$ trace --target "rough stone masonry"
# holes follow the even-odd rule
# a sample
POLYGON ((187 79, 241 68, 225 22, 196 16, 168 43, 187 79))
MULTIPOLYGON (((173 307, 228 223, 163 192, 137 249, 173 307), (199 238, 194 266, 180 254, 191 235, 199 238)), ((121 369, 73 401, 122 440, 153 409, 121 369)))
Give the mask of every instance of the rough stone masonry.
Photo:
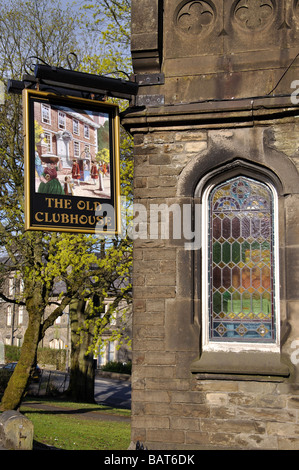
POLYGON ((136 227, 134 241, 133 367, 132 384, 132 447, 139 440, 150 449, 299 449, 299 217, 299 123, 298 118, 299 60, 298 56, 299 2, 290 0, 276 1, 226 0, 189 1, 171 0, 132 0, 132 54, 135 80, 139 83, 139 94, 122 117, 122 123, 135 138, 134 202, 144 209, 143 217, 135 215, 141 227, 136 227), (240 335, 239 341, 212 340, 209 331, 214 314, 211 298, 206 294, 208 287, 218 289, 217 278, 213 279, 209 238, 209 213, 207 209, 209 189, 240 176, 266 185, 273 194, 273 226, 271 255, 272 311, 276 341, 248 341, 240 335), (161 236, 162 214, 155 232, 150 223, 151 210, 161 205, 179 208, 179 218, 168 212, 169 234, 161 236), (187 219, 194 234, 198 228, 202 238, 196 246, 190 247, 190 238, 183 233, 187 219), (175 236, 177 227, 181 223, 182 238, 175 236))

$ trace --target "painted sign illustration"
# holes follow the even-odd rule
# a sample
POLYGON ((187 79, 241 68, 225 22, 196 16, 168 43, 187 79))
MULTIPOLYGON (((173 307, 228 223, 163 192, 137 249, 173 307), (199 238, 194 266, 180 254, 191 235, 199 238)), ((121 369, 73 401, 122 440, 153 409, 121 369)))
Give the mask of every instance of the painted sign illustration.
POLYGON ((24 103, 25 131, 26 229, 66 231, 75 231, 89 233, 117 233, 119 229, 119 212, 118 208, 119 188, 119 128, 118 107, 107 103, 68 97, 64 97, 32 90, 25 90, 23 97, 24 103))

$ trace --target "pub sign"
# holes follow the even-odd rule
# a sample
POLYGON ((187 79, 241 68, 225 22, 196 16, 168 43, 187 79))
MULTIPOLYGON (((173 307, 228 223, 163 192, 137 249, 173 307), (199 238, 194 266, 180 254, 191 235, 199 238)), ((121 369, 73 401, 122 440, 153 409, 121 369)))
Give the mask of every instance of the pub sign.
POLYGON ((118 106, 110 103, 88 99, 60 96, 56 94, 27 89, 23 90, 25 157, 25 229, 30 230, 61 231, 96 234, 117 234, 120 230, 120 213, 119 202, 120 192, 119 169, 119 119, 118 106))

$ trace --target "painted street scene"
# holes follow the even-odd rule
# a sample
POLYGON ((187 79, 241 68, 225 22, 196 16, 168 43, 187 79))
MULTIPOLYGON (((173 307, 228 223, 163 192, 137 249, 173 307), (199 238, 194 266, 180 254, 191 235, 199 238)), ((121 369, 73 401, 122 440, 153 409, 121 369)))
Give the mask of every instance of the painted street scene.
POLYGON ((110 171, 109 132, 109 118, 107 114, 86 112, 62 106, 52 105, 37 100, 34 104, 35 143, 35 189, 37 193, 85 197, 106 198, 111 198, 110 171))

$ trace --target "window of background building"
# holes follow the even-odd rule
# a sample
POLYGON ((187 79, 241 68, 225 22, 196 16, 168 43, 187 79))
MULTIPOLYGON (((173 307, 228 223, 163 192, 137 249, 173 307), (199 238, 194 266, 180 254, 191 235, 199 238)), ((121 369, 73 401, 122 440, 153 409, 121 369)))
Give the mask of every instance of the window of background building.
POLYGON ((23 324, 24 316, 24 308, 23 306, 19 306, 18 315, 18 325, 22 325, 23 324))
POLYGON ((13 278, 9 278, 9 285, 8 290, 8 294, 11 298, 14 294, 14 292, 15 282, 13 278))
POLYGON ((6 324, 7 326, 11 326, 12 324, 12 308, 10 304, 8 307, 7 305, 7 313, 6 324))
POLYGON ((44 140, 47 146, 47 153, 52 153, 52 135, 49 133, 45 132, 44 135, 44 140))
POLYGON ((66 117, 65 113, 64 113, 60 111, 58 111, 58 125, 59 129, 65 129, 66 125, 66 117))
POLYGON ((54 339, 49 342, 49 347, 52 349, 64 349, 64 341, 60 339, 54 339))
POLYGON ((108 359, 109 363, 110 361, 114 361, 115 359, 115 343, 114 341, 110 341, 107 346, 108 348, 108 359))
POLYGON ((47 124, 51 125, 51 109, 49 105, 45 104, 41 104, 41 110, 42 118, 42 122, 47 124))
POLYGON ((79 135, 79 121, 75 119, 73 119, 73 132, 75 135, 79 135))
POLYGON ((79 157, 80 155, 80 143, 78 141, 74 141, 74 155, 75 157, 79 157))
POLYGON ((84 125, 84 137, 88 139, 89 139, 89 126, 85 124, 84 125))

